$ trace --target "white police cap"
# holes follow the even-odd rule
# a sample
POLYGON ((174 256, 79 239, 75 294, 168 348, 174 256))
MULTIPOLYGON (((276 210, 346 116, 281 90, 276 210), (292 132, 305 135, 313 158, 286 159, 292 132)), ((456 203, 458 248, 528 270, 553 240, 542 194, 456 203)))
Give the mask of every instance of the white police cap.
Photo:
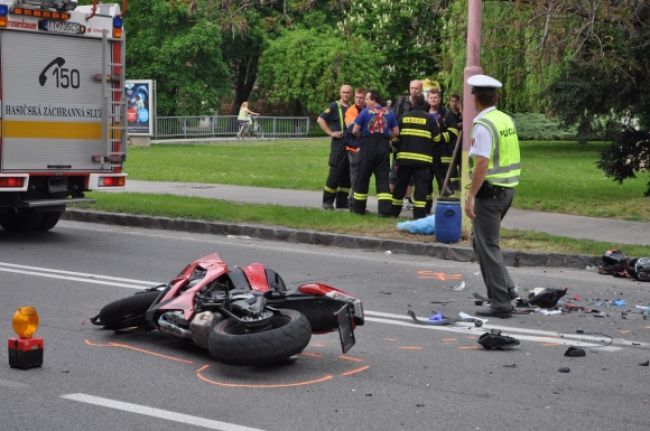
POLYGON ((473 87, 492 88, 502 88, 502 83, 495 79, 486 75, 478 74, 470 77, 467 81, 468 84, 473 87))

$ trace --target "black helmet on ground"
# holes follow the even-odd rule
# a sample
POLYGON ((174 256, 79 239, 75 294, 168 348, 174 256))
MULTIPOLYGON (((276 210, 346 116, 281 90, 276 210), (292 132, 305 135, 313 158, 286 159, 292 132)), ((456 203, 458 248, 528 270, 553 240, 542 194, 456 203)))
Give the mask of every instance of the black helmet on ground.
POLYGON ((608 250, 603 254, 601 263, 598 268, 599 273, 604 274, 618 274, 624 272, 628 269, 629 262, 627 257, 619 250, 608 250))

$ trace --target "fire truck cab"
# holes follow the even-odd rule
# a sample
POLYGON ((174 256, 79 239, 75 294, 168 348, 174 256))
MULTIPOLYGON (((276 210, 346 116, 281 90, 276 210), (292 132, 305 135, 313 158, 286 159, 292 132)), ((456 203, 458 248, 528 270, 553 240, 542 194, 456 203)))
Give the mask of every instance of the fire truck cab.
POLYGON ((54 227, 63 213, 67 204, 92 200, 84 196, 85 191, 124 189, 127 175, 122 171, 126 155, 126 110, 124 92, 125 35, 123 29, 123 15, 126 9, 126 0, 121 4, 97 4, 78 6, 76 0, 0 0, 0 226, 11 232, 46 231, 54 227))

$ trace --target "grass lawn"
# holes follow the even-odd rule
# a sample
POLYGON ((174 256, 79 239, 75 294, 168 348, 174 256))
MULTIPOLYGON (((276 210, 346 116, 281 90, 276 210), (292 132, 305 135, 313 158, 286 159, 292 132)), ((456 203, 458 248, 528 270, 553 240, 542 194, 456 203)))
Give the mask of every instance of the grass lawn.
MULTIPOLYGON (((325 139, 308 139, 295 141, 202 144, 169 144, 129 148, 126 171, 131 179, 229 184, 292 189, 321 190, 327 173, 329 142, 325 139)), ((611 217, 650 222, 650 198, 643 197, 648 176, 626 181, 620 185, 605 177, 595 164, 604 143, 579 144, 565 141, 526 141, 521 144, 523 172, 515 203, 520 208, 593 216, 611 217)), ((98 201, 89 207, 100 210, 221 221, 253 223, 426 242, 435 240, 430 236, 411 235, 395 230, 395 219, 384 219, 373 216, 358 216, 345 211, 330 211, 269 205, 253 205, 198 198, 128 193, 95 193, 88 194, 98 201)), ((608 248, 621 248, 630 256, 650 255, 650 246, 635 246, 569 239, 540 233, 503 229, 502 248, 507 249, 600 255, 608 248)))
MULTIPOLYGON (((257 205, 237 203, 227 201, 170 195, 157 195, 133 193, 107 193, 96 192, 88 194, 97 200, 95 204, 78 206, 106 211, 204 220, 249 223, 284 226, 292 228, 315 230, 421 242, 435 242, 435 237, 428 235, 413 235, 396 230, 396 219, 380 218, 376 216, 360 216, 344 211, 324 211, 319 209, 288 207, 273 205, 257 205)), ((530 250, 548 252, 571 253, 590 255, 599 255, 609 248, 615 247, 623 249, 628 256, 650 255, 650 247, 607 243, 556 237, 548 234, 504 229, 502 233, 502 248, 514 250, 530 250)), ((465 241, 461 245, 469 246, 469 242, 465 241)))
MULTIPOLYGON (((329 143, 325 138, 307 140, 208 144, 169 144, 129 148, 126 169, 131 179, 230 184, 291 189, 321 190, 327 175, 329 143)), ((647 174, 635 179, 627 180, 621 185, 604 176, 595 164, 606 143, 579 144, 571 141, 523 141, 521 145, 522 159, 522 176, 514 206, 520 208, 572 214, 616 218, 650 222, 650 198, 642 196, 649 178, 647 174)))

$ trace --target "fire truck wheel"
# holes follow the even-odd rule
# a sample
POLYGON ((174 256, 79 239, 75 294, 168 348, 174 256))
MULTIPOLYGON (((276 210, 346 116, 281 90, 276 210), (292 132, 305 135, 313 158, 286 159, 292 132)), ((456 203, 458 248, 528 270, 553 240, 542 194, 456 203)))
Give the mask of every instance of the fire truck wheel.
POLYGON ((0 214, 0 224, 7 232, 30 232, 38 229, 42 222, 44 217, 43 213, 35 212, 32 210, 18 210, 20 211, 0 214))
POLYGON ((49 211, 43 213, 43 219, 41 223, 37 228, 38 231, 45 232, 50 230, 55 227, 63 213, 63 211, 49 211))

